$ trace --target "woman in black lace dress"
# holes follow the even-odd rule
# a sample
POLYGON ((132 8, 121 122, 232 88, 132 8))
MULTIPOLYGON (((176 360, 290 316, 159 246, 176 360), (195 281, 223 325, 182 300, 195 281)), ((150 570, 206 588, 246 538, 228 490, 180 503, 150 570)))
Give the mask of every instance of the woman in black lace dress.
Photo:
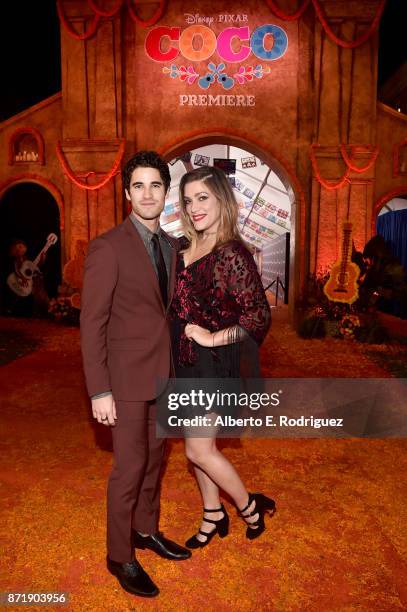
MULTIPOLYGON (((270 310, 254 259, 242 240, 237 229, 238 205, 227 177, 222 170, 212 167, 198 168, 184 175, 180 184, 180 205, 185 237, 180 241, 181 249, 178 257, 176 286, 171 308, 174 365, 178 378, 238 378, 242 375, 255 377, 258 370, 258 347, 265 338, 271 322, 270 310)), ((250 539, 258 537, 264 530, 264 513, 275 509, 274 501, 259 493, 249 494, 236 470, 217 448, 215 428, 212 437, 194 438, 186 436, 186 455, 193 464, 203 501, 204 513, 200 531, 185 543, 190 548, 205 547, 217 532, 222 538, 228 534, 229 518, 219 496, 219 487, 230 495, 247 524, 246 536, 250 539)))

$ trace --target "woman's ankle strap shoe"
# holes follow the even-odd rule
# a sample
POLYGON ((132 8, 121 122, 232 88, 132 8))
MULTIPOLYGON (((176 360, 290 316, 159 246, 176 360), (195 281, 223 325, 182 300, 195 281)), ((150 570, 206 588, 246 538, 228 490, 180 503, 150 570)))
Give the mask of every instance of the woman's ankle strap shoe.
POLYGON ((246 532, 246 537, 251 540, 257 538, 264 532, 265 528, 264 516, 267 511, 272 516, 276 510, 276 505, 274 500, 260 493, 249 493, 249 497, 247 505, 241 510, 238 511, 242 517, 246 522, 248 526, 246 532), (249 519, 258 514, 258 519, 255 521, 250 521, 249 519), (249 507, 255 502, 253 509, 249 512, 249 507))
POLYGON ((208 509, 204 508, 204 513, 217 512, 223 512, 223 517, 217 520, 209 519, 204 516, 203 519, 204 522, 213 524, 216 526, 212 531, 208 532, 199 529, 199 533, 206 538, 203 542, 195 535, 188 539, 185 544, 188 548, 195 549, 205 547, 212 539, 217 532, 220 538, 224 538, 228 535, 229 527, 229 517, 222 503, 221 508, 215 509, 208 509))

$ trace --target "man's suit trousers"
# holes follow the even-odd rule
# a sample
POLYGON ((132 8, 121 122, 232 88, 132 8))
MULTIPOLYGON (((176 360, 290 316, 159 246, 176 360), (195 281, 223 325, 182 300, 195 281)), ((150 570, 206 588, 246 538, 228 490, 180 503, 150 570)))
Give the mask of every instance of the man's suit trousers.
POLYGON ((152 534, 157 532, 158 527, 160 492, 160 472, 165 446, 165 439, 155 439, 156 406, 154 402, 127 402, 117 401, 116 406, 117 418, 116 425, 112 428, 114 459, 113 467, 108 484, 107 507, 107 541, 108 555, 112 560, 123 563, 129 562, 134 558, 131 537, 131 528, 144 534, 152 534))

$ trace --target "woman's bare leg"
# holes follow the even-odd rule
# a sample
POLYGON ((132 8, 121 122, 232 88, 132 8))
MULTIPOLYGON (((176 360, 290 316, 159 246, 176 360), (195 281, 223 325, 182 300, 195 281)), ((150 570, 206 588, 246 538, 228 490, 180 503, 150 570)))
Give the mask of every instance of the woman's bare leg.
MULTIPOLYGON (((243 509, 248 503, 248 493, 239 475, 231 463, 221 454, 216 445, 216 438, 205 438, 186 438, 186 455, 194 465, 195 472, 205 508, 212 509, 220 507, 219 488, 223 489, 234 501, 238 509, 243 509)), ((203 531, 209 532, 215 529, 214 525, 203 521, 201 527, 203 531)), ((222 518, 223 512, 206 514, 205 516, 214 520, 222 518)), ((258 518, 258 513, 249 518, 247 522, 255 522, 258 518)), ((198 534, 198 539, 205 542, 205 537, 198 534)), ((250 512, 254 509, 254 503, 249 508, 250 512)))

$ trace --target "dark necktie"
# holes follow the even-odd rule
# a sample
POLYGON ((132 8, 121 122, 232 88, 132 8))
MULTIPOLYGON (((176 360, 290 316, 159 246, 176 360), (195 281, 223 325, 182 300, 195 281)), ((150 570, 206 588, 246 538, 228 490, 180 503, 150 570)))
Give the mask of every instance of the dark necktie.
POLYGON ((158 236, 155 232, 151 239, 152 244, 153 248, 153 253, 156 266, 161 294, 163 302, 165 307, 167 306, 167 294, 168 278, 167 271, 158 236))

